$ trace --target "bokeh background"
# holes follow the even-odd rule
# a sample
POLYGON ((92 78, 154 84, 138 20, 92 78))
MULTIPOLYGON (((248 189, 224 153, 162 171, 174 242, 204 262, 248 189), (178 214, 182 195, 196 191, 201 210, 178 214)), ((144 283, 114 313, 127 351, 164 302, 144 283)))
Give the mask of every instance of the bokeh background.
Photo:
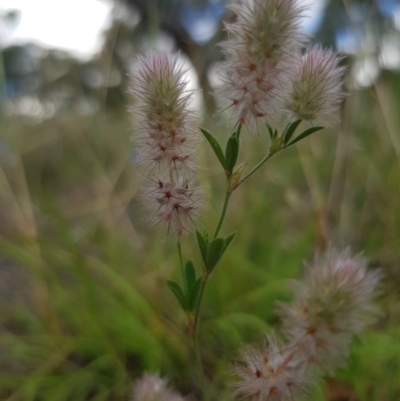
MULTIPOLYGON (((129 399, 132 380, 151 370, 169 378, 172 385, 192 400, 199 396, 191 346, 185 331, 185 318, 164 282, 172 277, 179 279, 178 258, 173 239, 165 239, 165 232, 149 229, 138 197, 142 180, 130 138, 132 117, 127 114, 129 73, 135 68, 135 56, 150 49, 179 50, 182 62, 188 66, 191 86, 199 89, 196 100, 207 128, 213 131, 221 142, 227 138, 221 116, 215 116, 215 102, 210 92, 219 84, 213 65, 222 57, 217 43, 223 39, 222 21, 233 18, 222 0, 0 0, 0 399, 7 401, 112 401, 129 399)), ((234 194, 223 229, 225 236, 238 228, 237 236, 207 288, 200 337, 206 373, 209 378, 213 399, 230 400, 230 365, 243 343, 258 342, 280 323, 273 305, 291 298, 286 279, 302 277, 302 263, 330 243, 340 247, 350 246, 355 253, 364 251, 372 269, 381 268, 385 276, 379 301, 383 312, 375 326, 353 345, 348 367, 318 383, 309 401, 398 401, 400 395, 400 0, 309 0, 309 17, 303 25, 314 41, 341 51, 347 68, 345 87, 348 95, 341 110, 341 125, 318 133, 271 160, 268 165, 234 194)), ((220 209, 224 190, 224 175, 205 143, 199 158, 203 167, 200 176, 210 206, 203 213, 202 225, 211 231, 220 209)), ((251 166, 265 154, 268 142, 262 130, 258 139, 245 135, 241 160, 251 166)), ((185 258, 193 257, 199 268, 199 255, 192 235, 183 240, 185 258)))

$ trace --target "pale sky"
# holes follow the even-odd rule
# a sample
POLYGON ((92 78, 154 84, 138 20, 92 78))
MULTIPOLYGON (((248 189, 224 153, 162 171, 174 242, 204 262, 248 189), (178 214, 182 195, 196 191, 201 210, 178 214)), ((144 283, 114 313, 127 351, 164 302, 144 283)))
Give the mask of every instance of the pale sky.
POLYGON ((107 0, 0 0, 0 15, 8 10, 20 10, 20 19, 15 29, 7 31, 3 29, 1 30, 3 45, 23 43, 29 41, 45 47, 65 50, 80 58, 89 58, 100 50, 102 45, 101 34, 109 26, 111 19, 112 2, 107 0))
MULTIPOLYGON (((20 19, 16 29, 7 31, 0 28, 0 44, 5 45, 32 42, 44 47, 61 49, 69 52, 79 58, 88 59, 101 50, 102 42, 102 33, 109 25, 111 21, 112 0, 0 0, 0 15, 7 10, 15 9, 20 11, 20 19)), ((308 18, 305 18, 304 29, 311 34, 319 21, 320 13, 326 0, 301 0, 309 6, 308 18)))

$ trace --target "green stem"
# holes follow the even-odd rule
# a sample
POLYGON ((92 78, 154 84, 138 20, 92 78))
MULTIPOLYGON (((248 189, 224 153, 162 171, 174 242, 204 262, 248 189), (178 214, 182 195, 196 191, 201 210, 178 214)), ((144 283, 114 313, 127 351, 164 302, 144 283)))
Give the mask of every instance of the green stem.
POLYGON ((204 399, 206 401, 209 399, 206 384, 203 366, 201 360, 200 349, 198 339, 198 331, 200 310, 205 288, 209 277, 210 273, 206 271, 203 276, 200 290, 198 300, 196 306, 194 318, 193 333, 194 350, 195 352, 196 364, 202 390, 204 399))
MULTIPOLYGON (((201 360, 200 349, 198 339, 198 335, 199 319, 202 301, 205 289, 210 273, 209 271, 205 270, 203 277, 197 302, 194 315, 193 336, 194 348, 195 352, 196 364, 200 381, 204 399, 205 401, 209 400, 206 384, 203 366, 201 360)), ((217 236, 223 223, 226 213, 232 191, 231 193, 230 189, 230 181, 227 177, 227 187, 225 195, 225 199, 221 213, 213 238, 215 239, 217 236)))
POLYGON ((200 381, 200 385, 202 390, 203 396, 204 401, 208 401, 209 399, 206 384, 203 368, 201 360, 199 344, 197 335, 196 334, 193 338, 195 355, 196 364, 200 381))
POLYGON ((253 169, 239 180, 237 187, 243 183, 245 181, 251 176, 268 161, 273 155, 277 153, 278 152, 272 152, 274 153, 269 152, 253 169))
POLYGON ((217 236, 223 223, 226 213, 230 198, 230 197, 232 193, 229 188, 230 184, 229 180, 228 179, 227 186, 227 190, 225 196, 225 198, 221 214, 219 221, 214 234, 213 238, 214 240, 217 236))

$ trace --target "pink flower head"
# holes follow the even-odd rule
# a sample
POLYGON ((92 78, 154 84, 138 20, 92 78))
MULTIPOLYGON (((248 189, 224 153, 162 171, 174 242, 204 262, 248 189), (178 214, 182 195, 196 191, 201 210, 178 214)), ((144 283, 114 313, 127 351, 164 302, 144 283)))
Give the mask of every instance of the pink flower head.
POLYGON ((296 348, 284 347, 278 344, 274 338, 269 338, 264 348, 260 350, 252 347, 248 347, 243 350, 240 363, 235 366, 235 373, 239 376, 240 380, 236 383, 236 394, 250 399, 256 401, 271 401, 292 400, 299 396, 304 395, 309 385, 307 373, 307 360, 300 354, 296 348))
POLYGON ((195 225, 195 220, 201 207, 202 191, 198 188, 194 187, 192 180, 180 177, 175 179, 174 177, 162 178, 154 176, 147 188, 148 191, 143 196, 144 203, 151 212, 153 226, 163 222, 167 227, 168 234, 174 233, 179 236, 195 225))
POLYGON ((366 260, 360 256, 352 257, 348 249, 341 252, 330 248, 325 255, 316 257, 314 263, 307 266, 305 283, 294 283, 295 298, 290 305, 280 305, 280 310, 283 316, 285 331, 292 342, 303 348, 304 352, 317 362, 323 362, 323 369, 330 370, 343 363, 348 352, 349 345, 354 334, 360 333, 373 319, 377 311, 373 301, 380 276, 378 272, 369 272, 366 268, 366 260))
POLYGON ((325 126, 331 125, 337 121, 335 114, 344 96, 342 89, 342 78, 345 68, 338 66, 340 59, 332 50, 325 50, 318 46, 314 46, 307 50, 303 56, 299 55, 295 60, 292 87, 287 96, 285 102, 285 108, 289 114, 297 119, 302 119, 307 120, 315 124, 325 126))
POLYGON ((196 166, 194 153, 199 137, 196 131, 196 119, 190 107, 192 93, 187 90, 187 84, 184 78, 184 72, 177 62, 177 55, 171 56, 165 53, 152 53, 146 56, 139 56, 137 70, 133 76, 130 91, 139 104, 131 110, 135 117, 135 138, 140 154, 140 162, 146 164, 146 183, 147 190, 143 197, 145 207, 151 211, 153 224, 164 223, 169 233, 173 233, 179 236, 190 229, 199 211, 201 192, 195 185, 196 166))
POLYGON ((143 377, 137 380, 133 384, 133 391, 131 401, 183 401, 183 399, 180 395, 169 389, 168 385, 166 380, 161 378, 155 374, 144 374, 143 377))
POLYGON ((138 102, 137 106, 131 110, 135 116, 135 128, 136 132, 134 137, 140 150, 140 160, 148 163, 151 168, 157 167, 163 171, 172 165, 176 168, 192 166, 194 161, 194 148, 198 140, 198 135, 196 131, 196 119, 190 107, 192 93, 187 88, 187 83, 184 79, 184 69, 178 65, 177 55, 170 55, 166 53, 151 53, 146 56, 139 56, 136 71, 131 78, 130 92, 138 102))
POLYGON ((297 0, 243 0, 240 5, 231 6, 237 17, 236 23, 224 25, 228 34, 228 39, 220 44, 227 60, 219 65, 220 74, 224 82, 217 94, 221 110, 231 106, 233 110, 232 122, 234 126, 237 122, 253 125, 257 118, 276 118, 283 99, 283 94, 290 80, 288 76, 291 69, 290 58, 305 41, 305 37, 300 31, 300 21, 304 9, 297 0))

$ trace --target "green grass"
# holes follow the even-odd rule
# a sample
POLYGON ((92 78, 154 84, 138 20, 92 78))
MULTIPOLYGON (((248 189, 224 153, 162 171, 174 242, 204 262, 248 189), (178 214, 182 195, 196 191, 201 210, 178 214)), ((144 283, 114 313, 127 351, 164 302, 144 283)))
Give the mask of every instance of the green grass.
MULTIPOLYGON (((36 125, 15 119, 6 120, 4 135, 15 157, 15 163, 0 169, 0 241, 1 269, 7 272, 7 297, 0 297, 0 400, 43 401, 124 400, 129 393, 131 381, 147 369, 165 375, 182 394, 199 394, 190 341, 185 332, 185 318, 164 282, 172 277, 179 279, 178 256, 172 239, 165 239, 161 231, 149 231, 137 198, 141 177, 132 161, 128 117, 124 114, 102 114, 89 118, 68 118, 52 120, 36 125), (17 273, 23 277, 23 285, 12 280, 17 273)), ((400 395, 400 277, 400 193, 399 124, 394 111, 399 109, 398 76, 387 76, 375 88, 353 93, 347 101, 340 134, 333 130, 324 131, 272 159, 267 165, 233 195, 222 235, 238 230, 237 236, 210 280, 202 310, 201 342, 206 374, 211 380, 211 391, 215 399, 231 399, 226 382, 231 379, 230 365, 243 343, 258 342, 280 323, 274 308, 275 301, 290 300, 287 279, 301 277, 302 261, 313 257, 314 251, 330 242, 340 246, 351 245, 354 252, 364 250, 371 261, 371 268, 382 267, 385 277, 380 301, 383 311, 378 324, 354 344, 348 369, 339 371, 335 379, 319 383, 311 401, 348 399, 367 401, 397 401, 400 395)), ((211 206, 204 211, 204 227, 210 231, 222 205, 223 177, 211 152, 207 149, 200 158, 209 168, 200 174, 211 206)), ((264 137, 248 140, 244 134, 244 149, 240 157, 251 166, 265 154, 267 143, 264 137)), ((192 235, 183 240, 184 258, 200 258, 192 235)), ((219 140, 224 141, 224 132, 219 132, 219 140)))

